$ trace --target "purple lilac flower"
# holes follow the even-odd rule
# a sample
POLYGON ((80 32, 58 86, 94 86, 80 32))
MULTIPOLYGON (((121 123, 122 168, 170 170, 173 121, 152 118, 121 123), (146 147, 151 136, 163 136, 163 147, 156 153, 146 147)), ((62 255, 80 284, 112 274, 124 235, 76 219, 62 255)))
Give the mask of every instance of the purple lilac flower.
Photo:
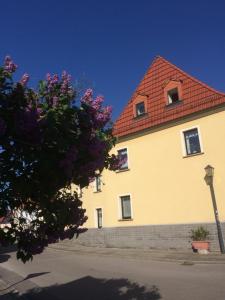
POLYGON ((6 128, 6 123, 5 122, 1 117, 0 119, 0 136, 3 136, 5 134, 6 130, 7 126, 6 128))
POLYGON ((18 66, 15 64, 13 62, 10 56, 6 56, 4 62, 4 70, 10 73, 11 73, 15 72, 18 66))
POLYGON ((66 80, 67 78, 67 72, 65 71, 63 71, 61 76, 62 78, 62 80, 66 80))
POLYGON ((29 76, 26 72, 22 77, 20 81, 21 85, 25 86, 27 83, 29 79, 29 76))
POLYGON ((102 104, 104 100, 104 97, 102 96, 97 96, 95 100, 92 102, 92 106, 95 110, 99 110, 100 109, 102 104))
POLYGON ((63 71, 62 74, 61 78, 62 76, 62 81, 66 81, 68 83, 72 82, 71 81, 71 75, 69 74, 65 71, 63 71))
POLYGON ((46 75, 46 79, 48 82, 51 81, 51 77, 50 73, 47 73, 46 75))
POLYGON ((46 74, 47 86, 48 90, 51 91, 55 85, 57 85, 59 83, 59 79, 57 74, 55 74, 54 73, 53 78, 50 73, 48 73, 46 74))
POLYGON ((83 100, 81 101, 88 104, 92 103, 93 99, 92 100, 93 94, 93 90, 91 89, 87 89, 84 95, 81 100, 83 100))
POLYGON ((62 94, 67 94, 71 97, 75 96, 74 95, 74 91, 72 87, 73 86, 70 86, 71 79, 71 75, 70 75, 65 71, 63 71, 61 78, 62 76, 62 84, 60 90, 62 94))
POLYGON ((106 116, 110 118, 112 111, 112 106, 108 106, 104 108, 103 111, 106 116))
POLYGON ((59 80, 58 75, 56 74, 54 74, 52 80, 52 84, 57 84, 59 80))
POLYGON ((97 126, 103 126, 111 119, 112 107, 110 106, 103 108, 102 111, 97 113, 95 117, 96 117, 95 123, 96 121, 97 126))

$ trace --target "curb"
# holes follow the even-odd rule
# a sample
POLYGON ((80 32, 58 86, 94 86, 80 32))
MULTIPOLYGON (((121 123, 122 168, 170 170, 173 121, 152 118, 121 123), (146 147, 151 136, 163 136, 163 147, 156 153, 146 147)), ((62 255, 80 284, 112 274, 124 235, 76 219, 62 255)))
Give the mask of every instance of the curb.
POLYGON ((211 254, 205 255, 189 253, 189 252, 185 253, 170 251, 155 251, 143 249, 125 248, 102 248, 82 246, 77 246, 79 247, 73 246, 57 245, 53 246, 54 245, 47 247, 58 251, 73 252, 81 255, 86 254, 94 255, 115 256, 125 257, 129 259, 142 260, 149 260, 163 262, 179 263, 183 265, 204 264, 225 264, 225 255, 214 253, 216 254, 211 254))

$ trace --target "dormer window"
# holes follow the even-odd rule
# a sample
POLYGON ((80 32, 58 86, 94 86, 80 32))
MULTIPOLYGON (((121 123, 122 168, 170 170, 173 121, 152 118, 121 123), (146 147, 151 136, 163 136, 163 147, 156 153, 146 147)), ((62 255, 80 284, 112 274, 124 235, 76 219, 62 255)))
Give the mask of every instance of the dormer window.
POLYGON ((167 106, 174 105, 181 103, 182 103, 182 81, 173 80, 169 80, 165 82, 163 87, 164 91, 164 95, 165 103, 167 106))
POLYGON ((179 95, 178 88, 173 88, 175 89, 172 89, 167 92, 168 100, 168 104, 170 104, 178 102, 180 99, 179 100, 179 95))
POLYGON ((149 96, 145 95, 138 94, 133 100, 133 116, 134 118, 138 118, 147 114, 147 101, 148 97, 149 96))
POLYGON ((145 114, 145 106, 144 102, 139 102, 141 103, 137 103, 136 106, 136 115, 137 117, 142 115, 145 114))

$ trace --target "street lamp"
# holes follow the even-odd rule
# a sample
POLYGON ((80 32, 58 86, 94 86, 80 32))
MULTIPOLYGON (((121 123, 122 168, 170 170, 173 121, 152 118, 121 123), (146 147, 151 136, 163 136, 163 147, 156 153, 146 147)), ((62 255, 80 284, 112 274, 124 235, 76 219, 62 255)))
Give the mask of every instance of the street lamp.
POLYGON ((214 169, 211 165, 207 165, 205 168, 206 175, 205 176, 205 180, 207 184, 208 185, 213 184, 214 169))
POLYGON ((218 238, 219 240, 220 250, 222 254, 225 254, 225 250, 223 238, 220 221, 219 220, 218 210, 217 207, 216 200, 213 183, 214 172, 214 168, 210 165, 208 165, 205 167, 205 171, 206 173, 205 178, 204 178, 207 185, 209 185, 213 206, 215 218, 216 223, 217 227, 218 238))

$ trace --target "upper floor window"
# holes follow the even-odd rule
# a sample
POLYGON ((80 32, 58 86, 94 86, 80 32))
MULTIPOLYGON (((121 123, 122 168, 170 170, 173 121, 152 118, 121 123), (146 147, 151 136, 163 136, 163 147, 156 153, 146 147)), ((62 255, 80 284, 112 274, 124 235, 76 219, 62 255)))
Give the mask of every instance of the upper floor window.
POLYGON ((144 102, 140 102, 136 104, 136 116, 140 116, 144 114, 145 114, 145 103, 144 102))
POLYGON ((100 192, 101 190, 101 177, 102 176, 98 175, 95 177, 94 186, 94 191, 96 192, 100 192))
POLYGON ((202 152, 201 147, 199 136, 198 128, 194 128, 183 132, 185 144, 186 155, 190 155, 200 153, 202 152))
POLYGON ((120 160, 122 164, 120 168, 120 170, 124 170, 128 169, 128 157, 127 148, 123 148, 123 149, 118 150, 118 155, 120 160))

